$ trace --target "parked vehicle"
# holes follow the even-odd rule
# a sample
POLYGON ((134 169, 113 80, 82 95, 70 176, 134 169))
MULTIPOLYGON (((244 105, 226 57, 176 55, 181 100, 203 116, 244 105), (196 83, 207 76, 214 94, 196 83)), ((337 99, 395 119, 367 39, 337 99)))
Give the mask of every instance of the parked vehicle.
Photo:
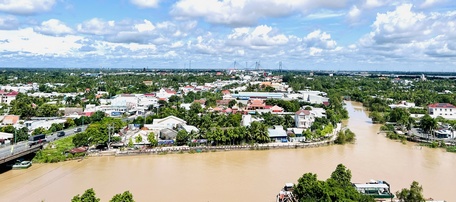
POLYGON ((38 135, 30 136, 29 139, 29 146, 31 146, 42 143, 46 142, 46 141, 45 137, 46 138, 44 134, 40 134, 38 135))
POLYGON ((65 132, 64 131, 60 131, 58 132, 57 133, 57 137, 61 137, 65 136, 65 132))

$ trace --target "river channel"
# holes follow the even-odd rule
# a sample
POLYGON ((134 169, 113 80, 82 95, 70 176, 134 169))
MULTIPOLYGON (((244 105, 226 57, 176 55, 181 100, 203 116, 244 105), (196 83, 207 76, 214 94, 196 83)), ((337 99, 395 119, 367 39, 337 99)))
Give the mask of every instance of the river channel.
POLYGON ((36 164, 25 170, 13 170, 0 174, 0 201, 55 202, 70 201, 75 194, 82 194, 87 188, 93 188, 102 201, 108 201, 113 195, 129 190, 138 202, 158 201, 193 201, 197 202, 216 201, 275 201, 275 196, 285 182, 296 182, 299 177, 308 172, 316 173, 320 179, 326 179, 340 162, 352 170, 353 182, 366 182, 372 179, 384 180, 390 183, 394 192, 410 185, 414 179, 423 186, 425 196, 448 201, 456 201, 456 195, 453 191, 456 177, 456 155, 439 149, 422 148, 413 143, 402 144, 385 138, 384 135, 378 134, 379 126, 371 123, 367 113, 359 103, 347 102, 350 119, 345 123, 357 136, 357 143, 346 145, 336 145, 318 148, 298 149, 286 149, 259 151, 238 151, 199 153, 116 157, 92 157, 79 162, 73 161, 51 164, 36 164))

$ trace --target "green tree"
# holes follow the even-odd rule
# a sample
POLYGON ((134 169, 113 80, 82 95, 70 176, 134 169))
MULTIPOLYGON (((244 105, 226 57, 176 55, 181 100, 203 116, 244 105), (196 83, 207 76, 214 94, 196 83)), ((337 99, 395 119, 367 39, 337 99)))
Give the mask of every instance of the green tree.
POLYGON ((132 138, 129 138, 128 147, 132 148, 134 145, 132 138))
POLYGON ((433 129, 437 128, 437 121, 427 114, 421 118, 420 122, 420 126, 424 131, 425 132, 429 134, 430 133, 431 133, 433 129))
POLYGON ((230 100, 229 104, 228 102, 228 107, 231 108, 237 104, 237 101, 233 99, 234 100, 230 100))
POLYGON ((66 128, 69 128, 75 126, 76 125, 73 119, 69 118, 67 118, 64 124, 65 129, 66 128))
POLYGON ((158 145, 158 141, 156 140, 155 135, 152 131, 147 137, 147 138, 149 142, 151 147, 156 147, 158 145))
POLYGON ((176 144, 179 146, 187 144, 189 138, 188 134, 186 130, 179 130, 176 137, 176 144))
POLYGON ((404 188, 401 191, 397 191, 396 194, 398 199, 402 202, 424 202, 425 200, 425 199, 422 193, 423 191, 422 185, 421 187, 418 182, 414 181, 413 181, 410 187, 410 189, 404 188))
POLYGON ((71 201, 72 202, 99 202, 100 200, 101 199, 96 197, 96 193, 94 192, 93 188, 91 188, 87 190, 80 196, 79 194, 73 197, 71 201))
POLYGON ((43 117, 53 117, 58 115, 58 107, 56 105, 50 104, 42 104, 44 105, 39 106, 37 110, 36 111, 36 116, 43 117))
POLYGON ((142 142, 143 140, 142 136, 138 134, 135 138, 135 142, 138 143, 142 142))
POLYGON ((127 191, 125 191, 125 192, 121 194, 117 194, 113 196, 113 198, 109 201, 112 202, 134 202, 133 196, 131 192, 127 191))
POLYGON ((343 164, 339 164, 334 172, 332 173, 330 178, 325 181, 319 181, 316 174, 308 173, 304 174, 301 178, 298 179, 298 184, 294 188, 294 193, 299 201, 337 201, 368 202, 372 202, 375 200, 367 195, 363 195, 356 190, 351 184, 351 171, 347 169, 343 164))

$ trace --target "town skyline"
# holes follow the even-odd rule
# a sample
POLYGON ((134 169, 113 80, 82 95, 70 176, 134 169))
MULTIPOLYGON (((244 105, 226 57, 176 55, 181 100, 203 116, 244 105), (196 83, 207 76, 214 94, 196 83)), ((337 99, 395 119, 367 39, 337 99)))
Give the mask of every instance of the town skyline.
POLYGON ((163 69, 232 69, 236 60, 238 68, 254 69, 258 64, 263 69, 308 70, 364 71, 399 71, 454 72, 456 68, 456 3, 448 0, 421 0, 395 1, 385 0, 321 1, 316 2, 304 0, 286 2, 267 0, 240 0, 210 1, 188 0, 169 1, 159 0, 85 1, 72 2, 68 1, 44 0, 35 1, 22 0, 18 1, 0 1, 0 67, 81 68, 140 68, 163 69))

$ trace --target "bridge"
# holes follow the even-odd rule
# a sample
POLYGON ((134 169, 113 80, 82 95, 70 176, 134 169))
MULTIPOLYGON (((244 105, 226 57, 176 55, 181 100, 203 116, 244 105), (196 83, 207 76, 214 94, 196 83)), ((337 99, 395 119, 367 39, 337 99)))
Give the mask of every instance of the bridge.
POLYGON ((15 149, 14 146, 18 146, 20 145, 11 145, 10 147, 4 148, 5 150, 2 149, 0 155, 0 164, 3 164, 12 160, 20 158, 29 154, 34 153, 42 149, 44 144, 45 143, 40 143, 42 144, 35 145, 31 147, 27 148, 28 144, 24 146, 26 147, 20 146, 19 149, 15 149), (10 149, 9 154, 7 150, 7 149, 10 149))
MULTIPOLYGON (((46 136, 46 141, 42 143, 31 146, 29 146, 28 141, 23 141, 16 144, 11 145, 7 145, 0 148, 0 165, 4 164, 12 160, 20 158, 29 154, 34 153, 42 149, 44 145, 48 143, 61 138, 62 137, 58 137, 56 133, 46 136)), ((62 130, 64 131, 66 135, 64 137, 70 136, 80 132, 78 132, 72 129, 65 129, 67 130, 62 130)), ((81 126, 81 132, 86 130, 87 126, 81 126)))

